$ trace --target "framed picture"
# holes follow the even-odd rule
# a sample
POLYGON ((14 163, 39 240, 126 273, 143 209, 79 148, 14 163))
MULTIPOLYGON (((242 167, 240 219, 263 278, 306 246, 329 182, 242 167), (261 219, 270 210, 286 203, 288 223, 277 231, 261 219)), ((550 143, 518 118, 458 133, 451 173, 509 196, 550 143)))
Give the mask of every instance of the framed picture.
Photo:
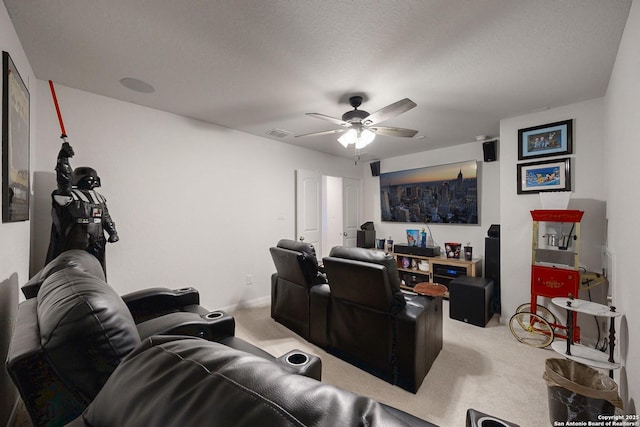
POLYGON ((29 162, 30 118, 30 95, 12 60, 7 52, 2 52, 2 175, 2 191, 3 203, 2 216, 3 222, 10 222, 29 220, 30 171, 29 162))
POLYGON ((419 230, 415 229, 408 229, 406 230, 407 236, 407 242, 408 246, 419 246, 420 237, 419 234, 419 230))
POLYGON ((479 224, 479 218, 478 165, 476 160, 456 163, 432 166, 386 173, 381 173, 380 179, 381 220, 389 222, 402 222, 464 224, 479 224))
POLYGON ((572 153, 572 148, 573 120, 568 120, 557 122, 518 130, 518 159, 523 160, 535 158, 554 156, 572 153))
POLYGON ((517 194, 537 193, 549 191, 571 191, 570 158, 562 158, 551 160, 517 164, 517 194))

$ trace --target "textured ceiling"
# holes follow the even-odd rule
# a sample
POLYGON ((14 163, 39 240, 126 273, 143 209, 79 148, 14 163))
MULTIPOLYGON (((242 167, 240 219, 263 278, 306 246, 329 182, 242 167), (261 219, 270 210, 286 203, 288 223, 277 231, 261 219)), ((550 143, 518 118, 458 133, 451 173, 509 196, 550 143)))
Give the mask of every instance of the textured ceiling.
POLYGON ((361 152, 361 160, 379 159, 474 141, 476 135, 498 136, 500 119, 604 96, 631 0, 398 0, 394 1, 352 0, 184 0, 3 0, 36 75, 40 79, 194 118, 226 127, 336 155, 352 157, 355 153, 337 143, 335 134, 295 139, 292 135, 335 129, 333 124, 305 116, 308 111, 339 118, 351 108, 347 101, 351 94, 365 95, 361 109, 372 112, 407 96, 419 106, 380 124, 419 130, 417 139, 380 136, 361 152), (150 95, 132 91, 119 84, 123 77, 142 79, 156 88, 150 95), (266 135, 271 129, 282 129, 293 134, 282 138, 266 135))

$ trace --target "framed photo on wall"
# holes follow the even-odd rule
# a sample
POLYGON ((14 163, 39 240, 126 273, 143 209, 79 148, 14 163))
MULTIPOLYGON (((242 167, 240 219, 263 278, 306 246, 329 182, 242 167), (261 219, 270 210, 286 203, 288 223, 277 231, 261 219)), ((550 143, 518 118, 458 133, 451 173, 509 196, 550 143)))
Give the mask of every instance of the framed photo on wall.
POLYGON ((551 160, 517 164, 517 193, 522 194, 537 193, 549 191, 567 191, 571 190, 570 158, 552 159, 551 160))
POLYGON ((9 222, 24 221, 29 219, 30 172, 29 157, 30 122, 30 95, 11 58, 7 52, 2 52, 2 175, 2 193, 3 201, 2 218, 3 222, 9 222))
POLYGON ((569 154, 573 153, 573 119, 564 121, 547 124, 518 130, 518 159, 523 160, 569 154))

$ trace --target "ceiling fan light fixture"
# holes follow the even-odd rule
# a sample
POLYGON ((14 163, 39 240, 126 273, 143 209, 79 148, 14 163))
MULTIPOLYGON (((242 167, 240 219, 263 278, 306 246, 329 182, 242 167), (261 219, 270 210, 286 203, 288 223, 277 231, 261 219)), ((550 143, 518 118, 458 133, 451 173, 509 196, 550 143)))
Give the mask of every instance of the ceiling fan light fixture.
POLYGON ((339 138, 338 137, 338 142, 344 146, 346 148, 351 144, 355 143, 357 139, 357 133, 355 129, 350 129, 339 138))
POLYGON ((361 133, 359 138, 355 141, 356 147, 356 149, 361 149, 365 147, 372 142, 375 138, 375 133, 367 129, 363 129, 361 133))
POLYGON ((338 142, 346 148, 351 144, 355 144, 356 150, 363 148, 370 144, 378 133, 385 136, 400 137, 414 137, 418 132, 417 130, 398 128, 396 127, 378 126, 377 123, 390 119, 411 109, 417 106, 414 102, 407 98, 401 100, 382 108, 371 114, 363 110, 358 109, 362 101, 362 96, 353 96, 348 100, 354 109, 343 114, 341 119, 336 118, 318 113, 306 113, 308 116, 328 121, 348 129, 314 132, 301 135, 296 135, 296 137, 302 137, 335 133, 344 133, 338 138, 338 142))

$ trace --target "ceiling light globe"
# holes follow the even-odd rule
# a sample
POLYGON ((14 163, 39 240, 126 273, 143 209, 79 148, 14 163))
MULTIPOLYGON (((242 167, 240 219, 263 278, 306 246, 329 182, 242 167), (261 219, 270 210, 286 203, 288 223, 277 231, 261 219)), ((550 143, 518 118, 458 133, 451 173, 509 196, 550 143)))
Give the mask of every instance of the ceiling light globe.
POLYGON ((375 138, 375 133, 367 129, 364 129, 361 133, 360 137, 356 140, 356 149, 360 149, 365 147, 372 142, 375 138))
POLYGON ((351 129, 348 131, 338 139, 338 143, 339 142, 346 148, 351 144, 355 143, 357 139, 357 133, 355 129, 351 129))

